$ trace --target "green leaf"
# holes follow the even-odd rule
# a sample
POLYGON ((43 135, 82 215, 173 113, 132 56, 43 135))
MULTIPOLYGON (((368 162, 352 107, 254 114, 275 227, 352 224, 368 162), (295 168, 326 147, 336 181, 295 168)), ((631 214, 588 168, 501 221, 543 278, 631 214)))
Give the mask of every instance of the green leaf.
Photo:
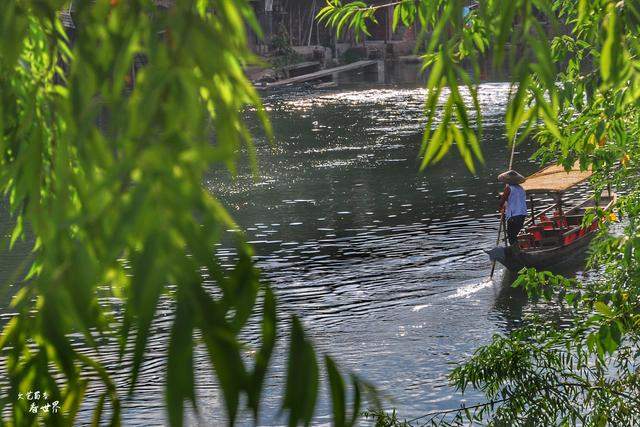
POLYGON ((249 399, 249 407, 253 410, 254 418, 258 419, 259 406, 261 394, 269 363, 276 341, 277 320, 276 305, 276 300, 272 290, 267 285, 265 287, 261 330, 262 334, 262 345, 255 357, 255 367, 249 379, 248 397, 249 399))
POLYGON ((233 318, 233 326, 238 332, 244 326, 252 313, 259 287, 258 277, 258 273, 251 258, 251 251, 246 248, 239 248, 239 254, 240 258, 237 263, 233 271, 225 288, 225 302, 230 303, 231 307, 235 308, 235 315, 233 318))
POLYGON ((16 224, 13 230, 10 241, 9 248, 13 248, 14 245, 18 238, 22 237, 23 233, 23 217, 24 216, 20 215, 16 217, 16 224))
POLYGON ((230 423, 234 423, 238 409, 240 392, 247 387, 247 374, 241 357, 239 344, 231 328, 227 323, 220 305, 206 293, 199 282, 193 280, 189 287, 190 299, 190 307, 197 307, 197 324, 201 332, 208 351, 209 356, 219 381, 224 397, 230 423))
POLYGON ((402 2, 401 4, 396 6, 393 11, 392 22, 392 31, 396 31, 398 27, 398 25, 400 21, 400 16, 402 9, 402 2))
POLYGON ((94 427, 99 427, 102 415, 104 409, 104 405, 107 394, 105 393, 100 396, 100 397, 96 406, 92 419, 91 425, 94 427))
POLYGON ((349 426, 356 426, 361 413, 360 409, 361 407, 361 389, 363 386, 369 391, 370 399, 374 405, 379 403, 377 394, 377 390, 372 386, 368 387, 362 384, 358 377, 351 375, 352 385, 354 397, 353 398, 352 411, 350 419, 347 424, 349 426))
POLYGON ((606 304, 600 301, 597 301, 594 305, 595 310, 601 314, 607 317, 612 317, 615 315, 614 314, 610 307, 606 304))
POLYGON ((622 57, 621 42, 622 32, 620 27, 615 4, 611 1, 607 7, 606 38, 602 48, 600 59, 600 70, 603 81, 608 83, 617 79, 620 68, 622 64, 622 57))
POLYGON ((300 424, 310 425, 313 417, 318 389, 318 367, 315 352, 311 343, 307 340, 301 323, 295 315, 292 320, 291 339, 288 358, 286 386, 283 404, 283 409, 289 412, 288 426, 294 427, 300 424))
POLYGON ((344 381, 334 361, 329 356, 325 356, 325 365, 329 381, 329 386, 331 395, 333 412, 333 424, 337 427, 342 427, 346 426, 346 394, 344 381))
POLYGON ((149 328, 156 312, 158 301, 164 287, 163 278, 158 275, 159 270, 154 269, 155 262, 161 258, 166 248, 161 237, 157 235, 152 235, 146 241, 142 252, 132 257, 132 263, 133 275, 131 283, 131 292, 129 298, 131 314, 135 319, 136 329, 136 335, 129 393, 132 394, 135 386, 144 355, 149 334, 149 328))
POLYGON ((183 292, 179 288, 175 318, 172 326, 169 344, 166 374, 165 396, 170 426, 183 426, 184 400, 189 399, 195 407, 195 401, 193 355, 193 329, 195 325, 193 314, 186 298, 180 296, 183 292))

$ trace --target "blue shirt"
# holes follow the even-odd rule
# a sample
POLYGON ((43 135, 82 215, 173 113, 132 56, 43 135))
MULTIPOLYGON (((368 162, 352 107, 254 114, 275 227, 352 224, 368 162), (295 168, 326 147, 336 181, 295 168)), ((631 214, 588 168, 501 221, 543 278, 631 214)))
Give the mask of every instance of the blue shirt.
POLYGON ((509 184, 510 191, 508 196, 506 210, 505 209, 506 218, 508 219, 514 216, 523 215, 527 215, 526 197, 526 193, 524 189, 519 185, 515 184, 516 185, 509 184))

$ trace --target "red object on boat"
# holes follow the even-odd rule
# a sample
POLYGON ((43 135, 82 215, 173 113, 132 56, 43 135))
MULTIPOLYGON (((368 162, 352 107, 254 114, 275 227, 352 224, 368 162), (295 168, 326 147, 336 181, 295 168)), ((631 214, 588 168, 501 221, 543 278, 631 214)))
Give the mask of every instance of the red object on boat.
POLYGON ((567 221, 566 217, 561 215, 556 211, 554 211, 553 218, 554 223, 555 223, 558 228, 567 227, 567 221))
POLYGON ((542 239, 542 233, 539 228, 535 228, 537 229, 532 230, 532 233, 535 240, 538 241, 542 239))
POLYGON ((576 239, 577 235, 576 233, 572 233, 564 237, 564 245, 568 245, 570 244, 576 239))

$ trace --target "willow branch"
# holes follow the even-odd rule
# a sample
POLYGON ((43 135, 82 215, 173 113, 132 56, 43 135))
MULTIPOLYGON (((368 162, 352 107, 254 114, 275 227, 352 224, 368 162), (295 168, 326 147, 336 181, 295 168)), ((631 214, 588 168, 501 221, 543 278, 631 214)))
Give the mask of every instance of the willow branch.
MULTIPOLYGON (((490 406, 494 406, 497 404, 507 402, 515 398, 522 397, 522 394, 515 394, 505 398, 477 404, 470 406, 463 406, 456 408, 438 411, 434 411, 420 416, 407 421, 409 424, 415 421, 428 417, 434 418, 441 415, 445 415, 453 413, 459 413, 468 410, 473 410, 490 406)), ((614 395, 627 399, 639 405, 640 408, 640 399, 625 393, 601 386, 594 386, 586 384, 564 382, 560 382, 551 387, 546 386, 538 388, 535 392, 538 392, 542 390, 551 390, 564 387, 568 387, 581 388, 587 390, 604 390, 609 392, 614 395)))
POLYGON ((366 7, 357 8, 356 10, 358 11, 375 10, 392 7, 404 3, 404 1, 400 0, 401 1, 397 1, 380 5, 373 5, 366 7))
POLYGON ((406 422, 410 423, 426 417, 435 417, 440 415, 444 415, 452 413, 456 413, 471 409, 471 410, 489 406, 508 401, 516 397, 518 397, 513 395, 506 398, 495 400, 474 405, 470 406, 462 406, 458 408, 451 409, 438 411, 434 411, 412 419, 406 422))

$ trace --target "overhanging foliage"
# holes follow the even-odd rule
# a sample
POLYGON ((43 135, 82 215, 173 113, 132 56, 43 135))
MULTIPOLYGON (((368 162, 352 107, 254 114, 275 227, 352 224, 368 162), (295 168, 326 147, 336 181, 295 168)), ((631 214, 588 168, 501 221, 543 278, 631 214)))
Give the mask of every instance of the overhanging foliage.
MULTIPOLYGON (((89 384, 88 378, 98 378, 104 391, 94 408, 93 425, 120 425, 122 385, 114 384, 99 355, 102 344, 119 341, 123 366, 130 367, 129 394, 135 391, 151 328, 161 298, 173 297, 173 318, 166 360, 165 399, 170 425, 182 426, 185 401, 197 407, 193 361, 195 345, 204 345, 217 379, 231 425, 241 410, 249 410, 258 421, 261 395, 278 330, 276 300, 267 283, 261 282, 252 260, 252 251, 240 235, 237 241, 238 262, 230 272, 221 267, 213 252, 225 230, 238 228, 218 200, 202 185, 204 172, 221 167, 233 173, 243 151, 255 169, 252 138, 242 118, 247 108, 255 111, 268 135, 271 127, 256 91, 244 75, 243 67, 255 60, 247 45, 246 26, 260 33, 248 0, 175 0, 166 10, 151 0, 73 1, 74 39, 71 43, 58 15, 72 5, 66 0, 9 0, 0 2, 0 185, 16 223, 10 243, 26 238, 33 242, 33 263, 11 303, 16 315, 6 324, 0 338, 3 361, 2 374, 9 386, 1 392, 0 413, 12 425, 72 425, 89 384), (238 338, 253 313, 261 320, 261 343, 249 361, 238 338), (48 393, 48 400, 60 402, 60 412, 31 410, 29 400, 17 398, 35 390, 48 393), (136 57, 146 63, 131 80, 136 57), (218 288, 204 287, 205 280, 214 281, 218 288), (89 348, 96 358, 77 348, 89 348)), ((291 424, 309 424, 314 412, 319 379, 315 352, 298 321, 294 318, 287 385, 282 403, 291 424)), ((350 426, 345 400, 348 391, 333 361, 325 358, 337 421, 350 426)), ((356 397, 351 413, 359 413, 360 393, 371 388, 353 376, 356 397)))

